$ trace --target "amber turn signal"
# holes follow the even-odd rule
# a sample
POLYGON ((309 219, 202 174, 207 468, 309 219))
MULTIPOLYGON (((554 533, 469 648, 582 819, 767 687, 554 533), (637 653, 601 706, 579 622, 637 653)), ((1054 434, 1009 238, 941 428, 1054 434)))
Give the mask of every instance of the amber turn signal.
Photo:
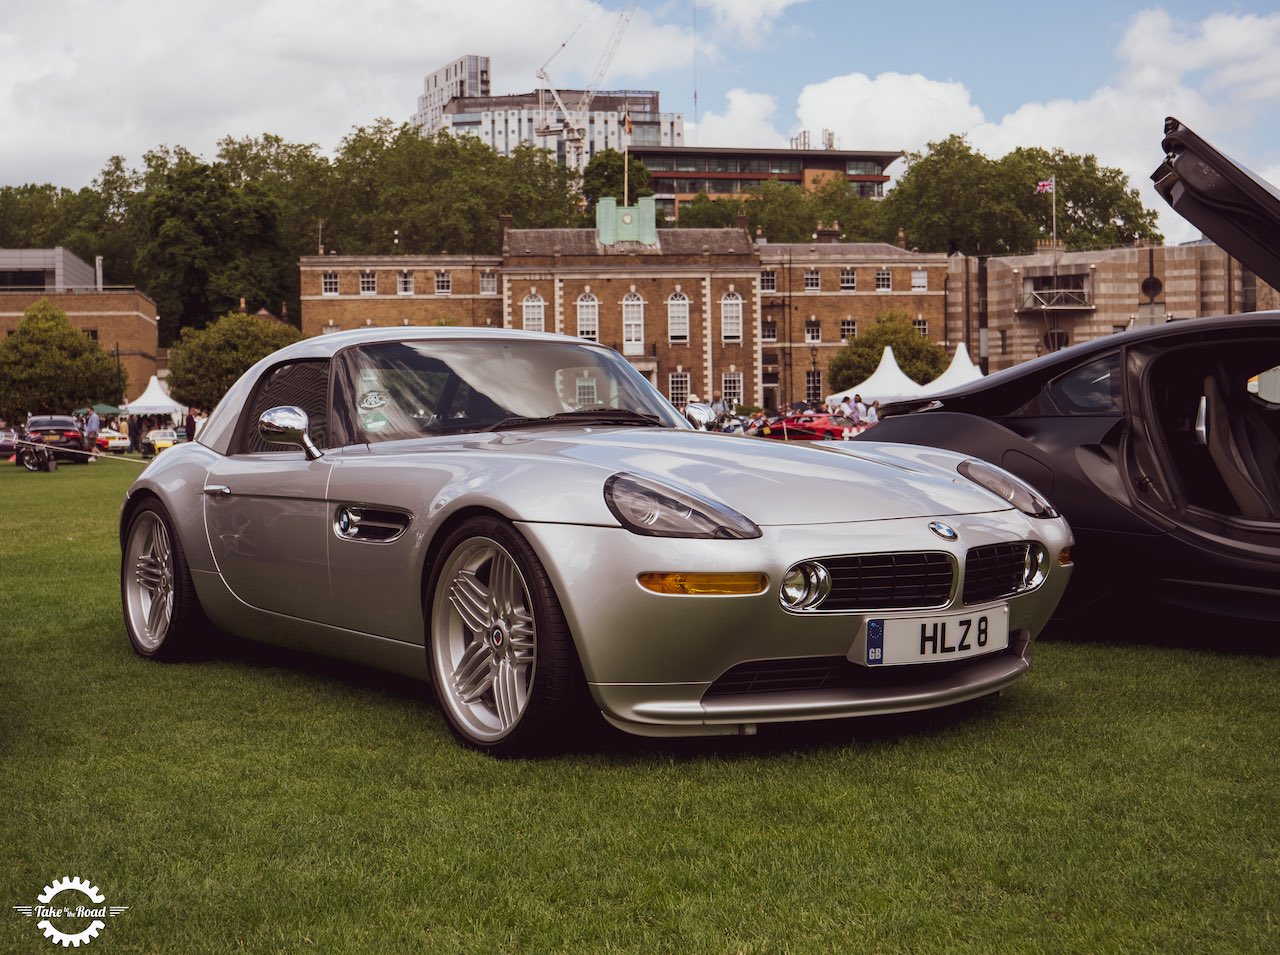
POLYGON ((768 576, 760 573, 703 573, 681 572, 651 572, 640 574, 637 578, 641 586, 650 591, 661 594, 686 595, 749 595, 763 593, 768 587, 768 576))
POLYGON ((1071 547, 1065 547, 1060 552, 1058 556, 1058 561, 1061 566, 1066 566, 1072 563, 1071 547))

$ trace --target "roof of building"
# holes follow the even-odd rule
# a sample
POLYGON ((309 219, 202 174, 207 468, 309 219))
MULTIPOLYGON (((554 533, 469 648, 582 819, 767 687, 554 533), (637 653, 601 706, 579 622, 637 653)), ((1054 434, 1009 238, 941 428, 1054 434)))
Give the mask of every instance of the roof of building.
POLYGON ((876 242, 835 243, 831 242, 786 243, 760 242, 756 249, 764 259, 788 255, 795 257, 846 259, 853 257, 879 258, 890 257, 901 257, 918 258, 922 253, 911 251, 890 243, 876 242))
POLYGON ((581 256, 650 254, 655 255, 754 254, 755 250, 745 231, 738 228, 694 229, 661 229, 657 231, 658 245, 652 246, 633 241, 621 241, 609 246, 600 245, 597 230, 593 228, 562 229, 513 229, 508 232, 504 252, 508 257, 564 255, 581 256))

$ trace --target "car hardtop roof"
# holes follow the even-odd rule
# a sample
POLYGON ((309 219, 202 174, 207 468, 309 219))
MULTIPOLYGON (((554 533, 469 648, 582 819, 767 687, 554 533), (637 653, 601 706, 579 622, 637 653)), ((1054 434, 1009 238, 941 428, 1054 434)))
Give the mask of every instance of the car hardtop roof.
POLYGON ((598 347, 608 347, 574 336, 506 328, 445 326, 392 326, 379 328, 367 327, 320 335, 294 343, 274 353, 271 357, 308 358, 330 357, 344 348, 362 344, 399 341, 454 341, 463 340, 500 342, 513 341, 557 342, 598 347))

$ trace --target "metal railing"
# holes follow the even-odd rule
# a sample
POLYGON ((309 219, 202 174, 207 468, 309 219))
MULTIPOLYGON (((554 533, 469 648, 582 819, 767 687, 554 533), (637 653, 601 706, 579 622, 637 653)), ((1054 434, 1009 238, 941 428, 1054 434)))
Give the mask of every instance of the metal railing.
POLYGON ((1094 309, 1091 295, 1088 291, 1077 289, 1041 289, 1023 293, 1017 311, 1034 311, 1060 309, 1094 309))

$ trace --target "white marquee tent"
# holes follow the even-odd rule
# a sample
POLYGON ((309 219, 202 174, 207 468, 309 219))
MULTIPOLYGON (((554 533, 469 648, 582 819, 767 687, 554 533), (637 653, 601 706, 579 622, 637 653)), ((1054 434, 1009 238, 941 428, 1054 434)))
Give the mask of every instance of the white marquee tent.
POLYGON ((123 405, 123 410, 130 415, 158 415, 186 414, 187 408, 172 399, 165 391, 157 377, 153 375, 143 393, 138 398, 123 405))
POLYGON ((933 395, 960 385, 983 378, 983 374, 973 363, 964 344, 960 343, 947 369, 937 378, 922 386, 921 395, 933 395))
POLYGON ((890 401, 916 397, 922 393, 921 386, 904 374, 898 366, 891 346, 886 346, 879 364, 874 372, 862 382, 828 397, 828 404, 834 403, 845 397, 852 399, 853 395, 860 395, 865 403, 869 404, 876 399, 884 404, 890 401))

